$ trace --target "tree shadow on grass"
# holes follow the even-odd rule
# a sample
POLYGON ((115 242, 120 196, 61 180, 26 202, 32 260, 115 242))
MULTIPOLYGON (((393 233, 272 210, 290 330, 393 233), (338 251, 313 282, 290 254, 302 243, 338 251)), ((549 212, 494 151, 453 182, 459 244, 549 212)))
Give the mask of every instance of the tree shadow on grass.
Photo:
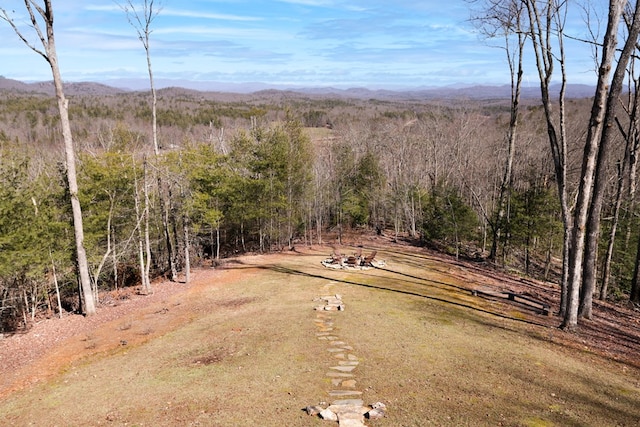
MULTIPOLYGON (((278 265, 266 265, 264 266, 255 266, 251 267, 265 269, 289 275, 296 275, 311 278, 321 279, 345 284, 352 285, 383 291, 396 293, 406 295, 414 296, 455 306, 497 317, 542 327, 548 326, 528 319, 524 319, 485 309, 461 302, 437 296, 425 294, 421 292, 378 285, 357 281, 317 274, 278 265)), ((423 281, 428 279, 419 279, 423 281)), ((443 282, 442 284, 448 285, 443 282)))

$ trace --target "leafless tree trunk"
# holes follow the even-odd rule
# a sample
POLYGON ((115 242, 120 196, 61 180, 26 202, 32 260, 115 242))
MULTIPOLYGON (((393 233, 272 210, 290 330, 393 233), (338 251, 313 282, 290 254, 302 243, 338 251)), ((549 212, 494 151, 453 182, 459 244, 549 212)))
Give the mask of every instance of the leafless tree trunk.
POLYGON ((65 96, 58 62, 54 32, 54 18, 51 0, 44 0, 44 7, 40 5, 34 0, 24 0, 25 6, 30 18, 30 25, 36 33, 43 47, 43 50, 30 43, 8 14, 5 9, 0 8, 0 17, 7 22, 26 45, 45 59, 51 67, 60 117, 63 136, 65 146, 66 172, 71 202, 76 248, 76 259, 83 304, 83 310, 86 315, 92 315, 96 313, 95 301, 93 297, 86 253, 84 246, 84 234, 82 212, 78 196, 75 150, 71 130, 68 112, 68 101, 65 96), (37 17, 36 12, 44 23, 46 34, 42 32, 41 25, 37 17))
POLYGON ((145 293, 149 293, 151 290, 149 274, 150 253, 149 230, 149 216, 148 195, 146 175, 146 158, 143 163, 143 180, 144 208, 140 213, 140 201, 141 197, 138 185, 138 179, 136 174, 134 164, 135 207, 137 222, 138 246, 138 253, 142 287, 145 293), (145 260, 145 246, 147 252, 147 256, 145 260), (145 228, 142 231, 143 223, 145 228))
POLYGON ((565 115, 565 95, 567 82, 565 64, 563 22, 565 3, 554 0, 547 0, 540 3, 534 0, 523 0, 527 8, 530 28, 529 33, 534 51, 540 83, 542 102, 547 126, 547 130, 554 166, 564 229, 560 314, 564 315, 567 305, 570 250, 572 227, 567 191, 567 144, 565 115), (550 96, 550 89, 555 60, 559 61, 561 68, 561 88, 559 96, 559 110, 556 118, 550 96), (552 36, 557 38, 559 53, 554 59, 552 36))
POLYGON ((112 227, 111 232, 113 243, 114 250, 112 252, 112 260, 114 287, 117 291, 118 287, 118 267, 117 250, 117 246, 115 228, 112 227))
POLYGON ((157 8, 154 0, 144 0, 141 6, 142 10, 138 10, 138 6, 134 5, 133 0, 127 0, 125 5, 118 5, 124 11, 130 24, 134 27, 145 50, 152 97, 152 137, 155 156, 159 155, 159 147, 157 135, 157 96, 154 83, 153 72, 150 53, 150 43, 151 25, 153 21, 161 11, 161 7, 157 8))
MULTIPOLYGON (((126 14, 130 24, 134 27, 145 50, 149 77, 152 102, 152 138, 154 151, 157 161, 159 157, 160 149, 158 140, 157 123, 157 95, 155 87, 150 51, 150 43, 151 25, 153 21, 161 11, 161 7, 156 7, 156 2, 153 0, 144 0, 141 7, 142 10, 137 9, 132 0, 127 0, 126 5, 119 5, 126 14)), ((158 175, 158 187, 165 239, 167 244, 168 260, 171 273, 172 281, 177 281, 177 268, 175 264, 175 249, 171 242, 169 218, 169 203, 164 198, 162 178, 158 175)))
POLYGON ((578 311, 580 303, 580 292, 582 287, 586 237, 586 230, 593 192, 598 152, 602 137, 605 117, 609 95, 609 78, 616 51, 618 26, 626 0, 610 0, 607 28, 604 37, 602 57, 598 72, 598 80, 586 137, 578 196, 573 221, 571 248, 571 256, 569 260, 569 273, 567 307, 561 327, 567 330, 576 329, 578 320, 578 311))
POLYGON ((49 251, 49 253, 52 265, 52 272, 55 289, 56 294, 57 306, 58 306, 59 318, 63 317, 62 311, 62 307, 60 294, 59 285, 57 278, 57 274, 54 260, 51 251, 49 251))
MULTIPOLYGON (((638 94, 640 86, 640 77, 635 77, 635 57, 632 57, 629 63, 628 77, 629 81, 629 89, 634 88, 634 90, 629 90, 628 101, 625 108, 629 121, 626 129, 619 119, 615 119, 619 129, 625 141, 624 159, 618 165, 618 180, 612 221, 602 273, 602 283, 598 298, 602 300, 607 299, 611 277, 611 265, 616 237, 624 196, 625 179, 629 175, 629 182, 627 194, 631 196, 629 200, 629 212, 633 212, 633 197, 635 197, 635 176, 637 168, 637 153, 640 140, 638 136, 638 94)), ((623 244, 625 253, 629 246, 630 233, 631 227, 627 224, 627 231, 623 244)))
MULTIPOLYGON (((626 129, 619 119, 615 119, 619 129, 625 140, 625 149, 623 161, 618 166, 618 182, 611 229, 609 235, 608 245, 603 268, 603 277, 599 295, 599 299, 603 300, 607 298, 611 273, 611 266, 615 239, 623 202, 625 181, 627 176, 629 181, 627 193, 629 203, 628 211, 633 213, 635 193, 635 179, 638 158, 637 153, 640 142, 638 131, 638 94, 640 87, 640 77, 635 76, 635 56, 630 59, 628 75, 629 88, 635 88, 629 91, 627 104, 625 108, 629 121, 626 129)), ((628 221, 627 230, 623 244, 625 253, 628 249, 628 244, 630 237, 630 221, 628 221)))
MULTIPOLYGON (((607 248, 603 265, 603 275, 601 289, 600 287, 599 299, 602 300, 606 299, 611 272, 611 265, 613 256, 613 252, 619 219, 619 215, 623 197, 625 168, 627 161, 627 155, 623 161, 624 162, 618 164, 618 175, 616 192, 613 216, 612 214, 611 226, 609 234, 607 248)), ((626 151, 628 154, 628 149, 626 151)))
MULTIPOLYGON (((633 108, 630 116, 629 132, 626 136, 628 145, 631 138, 633 138, 633 143, 626 148, 630 149, 629 156, 630 157, 629 164, 629 188, 628 195, 629 205, 628 209, 633 215, 636 189, 636 176, 638 160, 638 149, 640 145, 640 138, 638 126, 638 95, 640 87, 640 77, 634 78, 633 108)), ((630 296, 630 301, 636 303, 640 303, 640 238, 636 251, 636 255, 634 271, 632 278, 630 296)), ((625 241, 625 249, 627 249, 631 233, 631 227, 629 223, 627 230, 625 241)), ((601 298, 606 297, 606 288, 601 291, 601 298)), ((631 71, 636 58, 632 60, 631 71)))
POLYGON ((144 230, 145 250, 146 254, 144 275, 146 279, 146 291, 152 292, 150 281, 151 252, 150 235, 150 211, 151 205, 149 195, 148 177, 146 156, 143 163, 143 182, 144 204, 144 230))
POLYGON ((220 247, 221 243, 220 238, 220 222, 219 220, 216 226, 216 253, 215 257, 217 261, 218 260, 220 259, 220 247))
POLYGON ((618 60, 610 86, 607 100, 602 133, 600 140, 594 174, 594 187, 586 234, 586 247, 583 271, 583 281, 580 295, 579 316, 590 319, 592 315, 592 308, 593 294, 596 287, 596 265, 598 240, 600 232, 600 218, 604 196, 606 176, 604 171, 608 152, 608 148, 616 130, 615 117, 620 94, 623 88, 624 80, 627 70, 627 65, 635 50, 640 32, 640 2, 636 2, 634 13, 627 11, 627 22, 630 22, 627 39, 618 60))
POLYGON ((110 205, 109 212, 107 218, 106 234, 107 236, 107 247, 103 256, 96 270, 93 278, 94 286, 94 296, 97 301, 98 295, 98 283, 99 277, 106 262, 108 258, 112 251, 111 232, 111 225, 113 216, 114 204, 115 206, 114 196, 110 194, 109 196, 110 200, 110 205))
POLYGON ((183 217, 183 227, 184 237, 185 243, 184 241, 185 273, 185 283, 189 284, 191 279, 190 256, 190 241, 188 221, 189 221, 188 216, 185 214, 183 217))
POLYGON ((507 134, 507 157, 504 164, 504 171, 500 185, 496 216, 492 222, 492 244, 489 258, 495 260, 504 225, 505 217, 507 221, 506 208, 510 198, 513 176, 513 165, 515 154, 515 147, 517 136, 520 100, 523 72, 523 59, 525 43, 527 38, 526 33, 523 29, 523 4, 518 0, 486 0, 481 16, 476 19, 486 37, 493 38, 499 36, 504 37, 504 47, 510 72, 511 89, 510 119, 507 134), (512 37, 517 38, 514 47, 512 37))

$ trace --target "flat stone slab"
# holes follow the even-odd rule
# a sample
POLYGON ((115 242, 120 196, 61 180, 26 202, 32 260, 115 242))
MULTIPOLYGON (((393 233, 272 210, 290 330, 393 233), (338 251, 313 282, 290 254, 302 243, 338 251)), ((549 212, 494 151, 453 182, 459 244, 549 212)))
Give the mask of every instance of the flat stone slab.
POLYGON ((339 420, 339 426, 342 427, 366 427, 366 426, 362 421, 358 420, 339 420))
POLYGON ((334 366, 329 368, 332 369, 343 372, 349 372, 353 371, 356 367, 357 366, 334 366))
POLYGON ((338 405, 332 404, 327 408, 338 415, 347 414, 344 419, 351 418, 362 419, 363 416, 369 409, 361 405, 338 405))
POLYGON ((355 376, 354 374, 341 372, 328 372, 326 375, 326 376, 331 377, 335 377, 350 378, 355 376))
POLYGON ((337 400, 332 402, 331 405, 332 407, 343 406, 357 406, 362 407, 364 404, 363 400, 359 399, 343 399, 341 400, 337 400))
POLYGON ((337 366, 330 366, 325 381, 329 379, 332 389, 327 392, 331 397, 338 399, 331 403, 329 407, 323 410, 320 406, 307 407, 307 412, 311 415, 316 414, 324 420, 337 421, 340 427, 366 427, 365 421, 371 411, 372 419, 383 417, 385 413, 384 407, 377 411, 375 405, 364 407, 362 399, 357 398, 363 395, 363 391, 356 390, 357 381, 353 372, 359 365, 361 359, 357 355, 353 354, 354 348, 338 338, 339 333, 334 331, 334 312, 344 310, 345 306, 341 295, 328 295, 330 286, 325 285, 325 295, 314 300, 318 305, 314 308, 317 312, 315 321, 317 339, 326 341, 328 345, 327 351, 333 354, 337 366))
POLYGON ((364 394, 360 391, 350 390, 331 390, 333 391, 329 391, 329 395, 333 397, 358 396, 364 394))
POLYGON ((362 413, 358 409, 360 408, 355 408, 352 410, 343 412, 339 412, 337 413, 338 417, 338 421, 355 420, 362 422, 364 421, 364 417, 362 413))
POLYGON ((356 387, 357 381, 353 379, 345 380, 344 378, 336 377, 337 378, 332 378, 331 381, 332 385, 336 387, 340 387, 348 389, 355 389, 356 387))

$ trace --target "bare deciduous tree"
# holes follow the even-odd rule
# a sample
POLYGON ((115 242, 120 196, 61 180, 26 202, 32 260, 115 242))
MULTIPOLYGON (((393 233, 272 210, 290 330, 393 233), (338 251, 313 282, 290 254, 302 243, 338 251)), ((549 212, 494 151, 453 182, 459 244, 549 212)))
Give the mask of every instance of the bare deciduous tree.
POLYGON ((597 249, 600 232, 600 219, 604 195, 606 177, 604 171, 610 144, 616 130, 615 124, 617 107, 619 103, 619 97, 624 85, 624 79, 627 72, 627 65, 635 50, 640 32, 640 3, 636 2, 635 10, 629 10, 625 12, 627 22, 629 22, 627 38, 620 54, 609 88, 602 132, 600 139, 594 173, 594 187, 587 226, 586 243, 586 248, 583 270, 583 282, 580 296, 579 315, 586 318, 591 318, 592 312, 592 299, 596 284, 596 269, 597 249))
POLYGON ((157 8, 155 0, 144 0, 140 8, 135 5, 132 0, 127 0, 124 5, 119 5, 126 15, 129 22, 136 31, 139 39, 145 49, 152 101, 152 137, 154 152, 157 156, 159 153, 159 146, 157 134, 157 95, 154 82, 153 70, 151 62, 150 45, 151 25, 162 9, 161 6, 157 8))
POLYGON ((84 244, 84 232, 81 206, 78 197, 78 188, 76 170, 76 157, 68 111, 68 101, 65 97, 56 49, 54 29, 54 16, 51 0, 44 0, 44 6, 33 0, 25 0, 24 4, 29 16, 30 26, 37 36, 42 48, 31 42, 4 8, 0 8, 0 18, 7 22, 13 29, 19 38, 31 49, 45 59, 51 68, 60 117, 65 148, 66 174, 71 203, 76 247, 76 258, 83 304, 83 310, 86 315, 92 315, 96 313, 95 301, 92 291, 87 259, 84 244))
POLYGON ((610 0, 607 28, 603 40, 602 57, 598 72, 598 79, 588 127, 583 156, 582 168, 571 238, 571 255, 569 259, 569 270, 567 304, 562 325, 563 329, 571 330, 577 327, 581 288, 583 283, 583 272, 587 226, 590 212, 598 159, 606 116, 608 103, 614 93, 610 89, 610 77, 617 47, 617 36, 619 23, 626 0, 610 0))
POLYGON ((539 2, 531 0, 523 0, 527 10, 529 22, 529 27, 528 31, 534 52, 540 84, 542 101, 547 128, 547 133, 553 160, 564 228, 563 247, 563 264, 561 286, 562 290, 560 308, 560 314, 564 313, 566 306, 568 290, 569 262, 571 235, 571 218, 567 192, 567 143, 566 130, 565 95, 567 82, 565 65, 564 44, 564 18, 566 3, 555 0, 548 0, 544 2, 539 2), (554 112, 554 105, 551 99, 551 84, 556 60, 560 65, 561 87, 558 99, 558 111, 554 112), (555 37, 559 51, 555 56, 553 52, 555 37))
MULTIPOLYGON (((160 153, 160 146, 158 141, 157 122, 157 95, 154 80, 153 69, 151 61, 150 46, 151 25, 162 9, 160 5, 153 0, 144 0, 141 6, 135 6, 132 0, 127 0, 125 4, 120 6, 125 13, 129 22, 136 31, 139 39, 143 45, 145 51, 148 71, 151 95, 152 131, 152 137, 154 153, 157 161, 160 153)), ((167 247, 168 257, 172 280, 177 282, 177 272, 175 250, 172 242, 169 223, 170 219, 169 210, 170 200, 165 200, 162 179, 158 175, 158 182, 159 200, 162 212, 163 227, 165 240, 167 247)))
POLYGON ((513 167, 518 126, 520 100, 523 72, 523 59, 527 33, 523 31, 524 5, 518 0, 487 0, 482 3, 480 15, 474 19, 483 34, 489 38, 504 37, 504 45, 500 46, 505 52, 510 72, 511 88, 510 118, 507 134, 507 157, 504 164, 504 169, 497 204, 497 212, 491 223, 493 233, 490 259, 495 260, 497 254, 498 244, 503 231, 506 214, 506 208, 511 191, 513 176, 513 167))

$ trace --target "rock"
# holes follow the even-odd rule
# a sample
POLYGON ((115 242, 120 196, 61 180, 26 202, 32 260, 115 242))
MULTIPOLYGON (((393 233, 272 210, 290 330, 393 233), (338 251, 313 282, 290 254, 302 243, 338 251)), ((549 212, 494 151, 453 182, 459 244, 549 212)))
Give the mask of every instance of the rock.
POLYGON ((329 395, 333 397, 338 397, 355 396, 362 395, 362 391, 348 390, 331 390, 333 391, 329 391, 329 395))
POLYGON ((342 419, 339 423, 339 427, 366 427, 366 426, 363 421, 357 420, 346 420, 342 421, 342 419))
POLYGON ((379 419, 385 417, 386 413, 386 405, 381 402, 377 402, 371 405, 370 405, 372 409, 365 414, 365 417, 369 419, 379 419))
POLYGON ((347 411, 338 413, 338 420, 341 426, 363 426, 364 418, 362 414, 355 410, 353 411, 347 411))
POLYGON ((352 366, 334 366, 329 368, 331 369, 343 372, 349 372, 353 371, 356 367, 355 365, 350 365, 352 366))
POLYGON ((328 409, 323 409, 319 414, 319 415, 323 420, 334 421, 338 421, 338 417, 335 413, 328 409))
POLYGON ((304 410, 308 415, 313 416, 320 414, 323 409, 319 406, 308 406, 304 408, 304 410))
POLYGON ((355 406, 362 406, 364 402, 360 399, 344 399, 342 400, 337 400, 331 403, 333 404, 331 405, 342 406, 350 405, 355 406))
POLYGON ((325 376, 337 378, 338 377, 345 378, 349 378, 354 377, 354 374, 349 373, 333 372, 327 372, 325 376))
POLYGON ((386 405, 384 403, 380 402, 377 402, 373 404, 370 406, 374 409, 381 409, 386 410, 386 405))
POLYGON ((368 419, 380 419, 384 417, 385 415, 385 410, 380 408, 376 408, 369 411, 364 416, 368 419))

